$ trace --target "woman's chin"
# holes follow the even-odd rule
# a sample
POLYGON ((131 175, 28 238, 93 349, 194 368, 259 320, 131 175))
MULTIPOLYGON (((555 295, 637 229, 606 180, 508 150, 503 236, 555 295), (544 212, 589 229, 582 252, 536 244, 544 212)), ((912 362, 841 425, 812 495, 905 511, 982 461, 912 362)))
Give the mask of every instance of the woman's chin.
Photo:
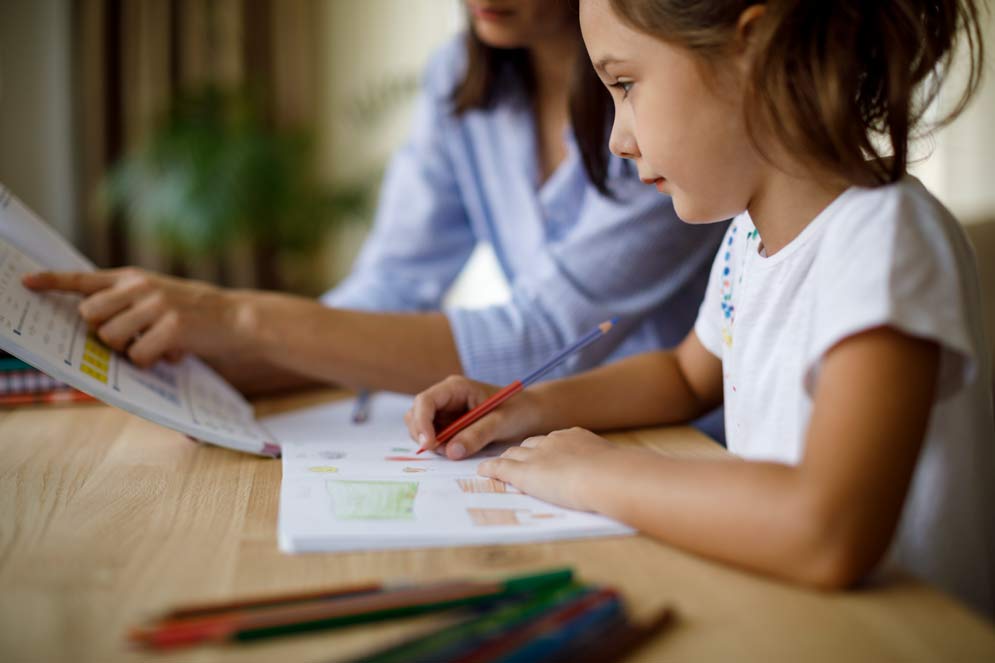
POLYGON ((483 24, 474 24, 474 31, 478 39, 484 44, 493 48, 503 49, 524 48, 528 46, 525 40, 518 30, 511 29, 483 24))

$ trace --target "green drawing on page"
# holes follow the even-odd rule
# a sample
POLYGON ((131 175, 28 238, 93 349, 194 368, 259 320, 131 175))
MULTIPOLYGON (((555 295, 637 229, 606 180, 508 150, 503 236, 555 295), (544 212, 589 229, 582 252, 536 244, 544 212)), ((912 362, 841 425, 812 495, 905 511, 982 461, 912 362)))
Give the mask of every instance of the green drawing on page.
POLYGON ((413 508, 418 486, 418 482, 376 481, 331 480, 326 483, 331 496, 336 517, 343 520, 412 520, 414 516, 413 508))

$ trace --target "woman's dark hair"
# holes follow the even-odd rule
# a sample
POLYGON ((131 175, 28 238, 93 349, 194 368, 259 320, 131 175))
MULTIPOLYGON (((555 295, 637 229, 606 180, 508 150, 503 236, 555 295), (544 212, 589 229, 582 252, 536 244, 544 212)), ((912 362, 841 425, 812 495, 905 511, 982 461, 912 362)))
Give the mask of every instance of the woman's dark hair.
MULTIPOLYGON (((961 112, 979 85, 983 59, 979 4, 974 0, 767 0, 717 0, 698 2, 679 0, 610 0, 615 14, 635 29, 665 41, 685 47, 713 62, 736 41, 739 17, 750 6, 760 4, 765 8, 748 36, 754 59, 745 89, 745 122, 755 141, 762 131, 819 167, 854 185, 875 186, 897 181, 907 170, 909 137, 922 122, 927 107, 935 99, 962 32, 967 46, 968 80, 956 104, 932 126, 944 126, 961 112)), ((582 153, 592 154, 592 162, 585 161, 590 177, 603 177, 607 154, 596 147, 606 145, 608 129, 595 127, 578 137, 582 153)))
MULTIPOLYGON (((607 185, 607 167, 609 156, 607 137, 611 126, 613 109, 611 97, 593 70, 580 35, 578 22, 577 51, 569 99, 570 118, 585 169, 592 183, 602 194, 611 195, 607 185)), ((493 107, 501 93, 500 79, 508 74, 531 99, 534 93, 534 82, 529 51, 525 49, 504 49, 487 46, 470 28, 465 37, 467 64, 465 73, 453 90, 450 98, 454 114, 459 115, 471 110, 485 110, 493 107)), ((578 12, 578 3, 570 2, 574 12, 578 12)))
POLYGON ((614 115, 614 105, 610 94, 594 70, 582 41, 579 45, 579 52, 576 58, 569 99, 569 107, 570 119, 583 165, 590 181, 601 194, 612 197, 608 184, 608 166, 610 155, 608 143, 614 115))
POLYGON ((465 42, 467 54, 467 65, 463 77, 452 91, 451 98, 454 114, 460 115, 470 110, 485 110, 491 108, 497 101, 501 87, 499 82, 503 76, 508 75, 515 79, 530 99, 534 93, 534 79, 528 50, 523 48, 513 49, 505 49, 492 47, 482 42, 472 28, 466 31, 465 42))

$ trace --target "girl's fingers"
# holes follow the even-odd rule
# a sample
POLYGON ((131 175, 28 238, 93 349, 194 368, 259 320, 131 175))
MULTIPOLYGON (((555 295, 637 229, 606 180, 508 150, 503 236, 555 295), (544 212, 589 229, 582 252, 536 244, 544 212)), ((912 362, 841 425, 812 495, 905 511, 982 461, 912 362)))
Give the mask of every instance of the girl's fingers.
POLYGON ((506 420, 505 414, 497 410, 486 415, 457 434, 448 442, 446 453, 447 457, 453 460, 457 460, 467 457, 476 453, 492 442, 499 438, 502 426, 506 420))
POLYGON ((95 272, 41 272, 25 275, 22 282, 25 287, 35 290, 56 290, 74 292, 89 295, 112 286, 119 277, 111 272, 103 271, 95 272))
POLYGON ((526 448, 519 446, 515 446, 509 448, 503 452, 500 458, 504 458, 519 461, 527 461, 532 454, 535 453, 532 449, 526 448))
POLYGON ((411 423, 409 429, 413 437, 423 449, 431 450, 438 446, 435 430, 435 422, 440 411, 449 410, 461 411, 467 409, 468 395, 474 385, 464 378, 456 376, 451 376, 427 389, 416 396, 411 412, 411 423))
POLYGON ((478 474, 483 476, 500 480, 518 487, 518 481, 525 466, 521 461, 511 459, 502 457, 488 460, 482 463, 478 467, 478 474))
POLYGON ((547 436, 541 435, 537 436, 533 436, 526 439, 522 442, 520 446, 528 448, 534 448, 536 447, 541 443, 539 442, 547 436))

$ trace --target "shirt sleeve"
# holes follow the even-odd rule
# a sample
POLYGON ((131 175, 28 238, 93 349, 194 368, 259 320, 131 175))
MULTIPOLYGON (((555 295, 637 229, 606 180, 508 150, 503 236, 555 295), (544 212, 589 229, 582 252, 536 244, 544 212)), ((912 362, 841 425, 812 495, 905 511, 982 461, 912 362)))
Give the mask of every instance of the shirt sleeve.
POLYGON ((508 304, 475 310, 453 309, 447 311, 466 374, 472 378, 501 383, 509 382, 538 367, 551 355, 599 323, 616 316, 620 317, 618 328, 550 373, 547 378, 562 376, 597 365, 610 356, 659 348, 679 342, 690 328, 703 290, 706 270, 725 225, 707 227, 686 225, 677 217, 669 200, 631 177, 616 182, 614 200, 600 195, 592 186, 586 186, 580 219, 560 240, 548 243, 533 257, 532 268, 513 280, 508 304), (650 313, 663 315, 665 323, 655 328, 643 324, 650 313))
POLYGON ((943 399, 973 380, 977 364, 978 340, 973 338, 971 289, 967 287, 965 270, 973 268, 973 256, 956 221, 932 197, 898 185, 890 187, 862 208, 846 210, 831 221, 839 222, 829 229, 815 269, 824 286, 814 318, 813 342, 808 352, 805 385, 810 394, 814 390, 823 357, 835 345, 852 335, 884 325, 909 335, 936 342, 942 348, 937 397, 943 399))
POLYGON ((406 144, 394 154, 385 173, 373 227, 348 277, 321 298, 326 305, 363 310, 392 311, 415 311, 438 310, 443 296, 472 252, 475 239, 467 217, 445 141, 446 132, 454 130, 448 97, 459 61, 461 42, 454 42, 434 57, 427 70, 414 115, 412 129, 406 144))

